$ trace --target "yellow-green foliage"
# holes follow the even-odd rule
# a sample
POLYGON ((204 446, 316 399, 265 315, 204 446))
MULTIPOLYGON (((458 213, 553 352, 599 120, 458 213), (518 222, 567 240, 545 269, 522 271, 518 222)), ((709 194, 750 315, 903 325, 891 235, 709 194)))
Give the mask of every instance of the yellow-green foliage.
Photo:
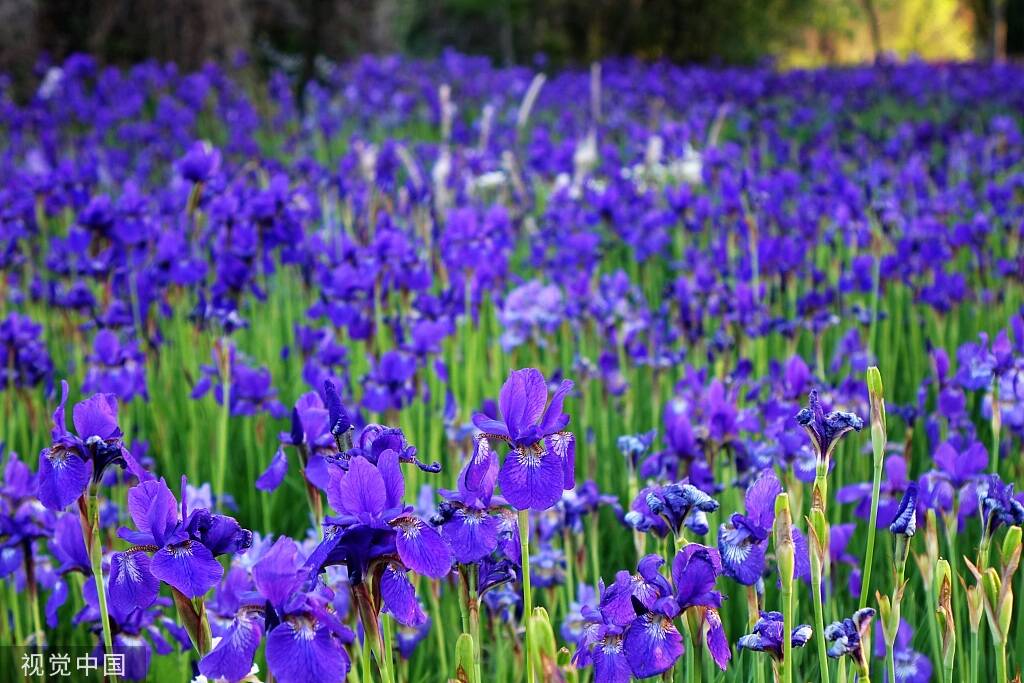
MULTIPOLYGON (((972 57, 974 49, 973 16, 963 2, 956 0, 873 0, 877 12, 881 50, 902 58, 917 56, 929 60, 963 60, 972 57)), ((800 34, 795 43, 783 48, 779 56, 780 65, 792 68, 819 66, 825 64, 847 64, 873 60, 875 48, 872 42, 868 7, 873 3, 863 0, 820 0, 812 6, 807 29, 800 34)))

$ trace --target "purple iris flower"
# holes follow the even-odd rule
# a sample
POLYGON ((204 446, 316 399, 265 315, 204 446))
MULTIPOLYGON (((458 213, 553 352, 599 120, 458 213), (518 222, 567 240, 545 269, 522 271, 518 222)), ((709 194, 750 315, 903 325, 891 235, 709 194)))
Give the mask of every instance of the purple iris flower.
MULTIPOLYGON (((737 648, 755 651, 767 652, 775 659, 781 661, 784 647, 784 619, 781 612, 772 611, 762 612, 754 627, 752 633, 741 637, 737 642, 737 648)), ((790 634, 791 644, 793 648, 805 646, 812 636, 812 629, 810 625, 803 624, 795 627, 790 634)))
POLYGON ((413 381, 416 370, 416 357, 401 351, 390 351, 383 354, 374 365, 372 370, 364 379, 363 406, 369 410, 382 413, 391 410, 399 410, 410 404, 415 397, 415 390, 413 381))
POLYGON ((677 482, 663 486, 652 486, 640 491, 632 506, 632 510, 623 517, 627 524, 640 531, 651 531, 663 538, 669 531, 678 538, 684 525, 694 533, 702 536, 708 532, 707 513, 717 511, 719 503, 691 483, 677 482))
MULTIPOLYGON (((113 635, 112 642, 114 653, 124 654, 124 679, 138 681, 149 681, 149 669, 154 651, 161 656, 170 655, 174 650, 173 642, 177 644, 180 651, 186 652, 191 646, 187 632, 170 618, 163 616, 163 611, 171 605, 170 599, 160 598, 154 602, 155 609, 134 609, 128 612, 120 612, 115 606, 110 605, 110 616, 113 635), (165 633, 170 634, 172 641, 165 637, 165 633)), ((72 619, 75 624, 88 623, 89 627, 97 631, 101 628, 99 602, 94 585, 91 581, 83 584, 84 608, 72 619)), ((102 647, 98 646, 92 654, 102 661, 102 647)))
POLYGON ((178 162, 178 169, 183 178, 192 183, 200 183, 205 182, 220 169, 221 153, 207 141, 195 141, 186 153, 178 162))
POLYGON ((124 401, 131 401, 136 395, 148 401, 145 371, 145 357, 134 341, 122 344, 116 332, 105 329, 97 333, 93 345, 93 353, 89 359, 89 365, 83 385, 83 392, 107 392, 117 396, 124 401))
POLYGON ((682 637, 675 625, 674 620, 680 612, 679 606, 674 597, 670 596, 657 599, 649 609, 637 600, 635 604, 638 616, 626 627, 622 644, 626 659, 635 677, 644 678, 658 675, 672 668, 685 651, 682 637))
POLYGON ((1002 377, 1013 365, 1013 349, 1006 331, 1002 329, 990 346, 988 335, 984 333, 979 334, 979 343, 964 343, 957 351, 958 369, 955 380, 966 390, 975 391, 987 389, 991 384, 994 377, 1002 377))
MULTIPOLYGON (((346 469, 350 460, 357 457, 362 457, 373 463, 377 463, 380 455, 389 450, 394 451, 398 456, 399 462, 412 464, 422 471, 432 473, 440 472, 441 466, 440 462, 424 463, 418 459, 416 447, 408 443, 403 431, 399 428, 393 428, 374 423, 370 423, 363 427, 359 432, 353 446, 339 455, 338 464, 342 469, 346 469)), ((345 436, 336 439, 344 445, 346 441, 345 436)), ((333 422, 337 426, 339 422, 333 422)))
POLYGON ((229 375, 228 396, 231 416, 247 416, 267 412, 274 418, 282 418, 288 413, 277 397, 277 391, 273 388, 271 373, 266 367, 255 368, 250 366, 245 358, 238 354, 233 344, 218 343, 212 352, 213 364, 201 366, 201 377, 194 387, 190 398, 199 399, 212 389, 217 403, 223 406, 226 382, 224 375, 225 369, 229 375))
POLYGON ((870 645, 870 626, 876 612, 873 608, 863 608, 856 611, 852 616, 841 621, 834 622, 825 628, 824 637, 831 644, 828 649, 828 655, 834 659, 848 654, 857 662, 866 661, 867 653, 864 648, 870 645))
POLYGON ((670 669, 684 652, 682 637, 673 622, 680 611, 680 607, 672 592, 671 586, 660 570, 666 561, 657 555, 646 555, 638 564, 636 575, 620 570, 614 583, 602 590, 598 611, 586 609, 583 614, 590 622, 579 641, 576 656, 579 665, 593 663, 595 667, 595 679, 610 681, 628 681, 630 673, 639 678, 656 675, 670 669))
POLYGON ((601 612, 616 623, 627 625, 635 616, 634 599, 646 608, 651 608, 658 599, 671 594, 671 587, 666 578, 661 574, 660 569, 665 563, 664 559, 657 555, 651 554, 640 559, 635 575, 625 571, 619 571, 614 582, 602 592, 600 603, 601 612))
POLYGON ((1003 482, 998 474, 992 474, 978 486, 980 505, 984 521, 984 532, 991 534, 1002 524, 1007 526, 1024 524, 1024 494, 1014 495, 1014 484, 1003 482))
POLYGON ((48 393, 52 386, 53 363, 42 338, 43 326, 32 321, 30 317, 13 312, 0 322, 0 358, 5 359, 0 364, 0 389, 5 391, 11 386, 22 388, 32 387, 44 383, 48 393))
POLYGON ((479 489, 483 479, 493 467, 496 456, 487 441, 493 439, 507 442, 512 450, 506 457, 496 478, 506 500, 517 509, 545 510, 556 504, 564 490, 575 488, 575 440, 572 432, 564 431, 570 416, 562 412, 563 401, 574 385, 570 380, 563 380, 548 403, 548 386, 543 375, 537 369, 529 368, 512 372, 501 389, 498 402, 501 418, 497 419, 482 413, 473 415, 473 423, 484 433, 477 437, 471 465, 467 473, 467 485, 472 489, 479 489))
POLYGON ((186 499, 186 481, 183 476, 181 507, 163 480, 144 482, 128 491, 128 511, 137 529, 120 528, 118 535, 132 545, 129 549, 114 554, 111 559, 109 590, 111 603, 126 612, 134 608, 145 609, 154 602, 162 580, 187 598, 201 597, 220 580, 224 569, 215 558, 220 555, 243 552, 252 544, 252 532, 241 528, 235 519, 200 508, 188 511, 186 499))
POLYGON ((442 536, 450 548, 456 561, 461 564, 467 564, 479 561, 488 556, 498 547, 501 522, 499 517, 495 514, 498 510, 496 505, 493 509, 491 503, 495 478, 491 476, 489 484, 483 491, 470 490, 466 483, 466 477, 471 463, 467 462, 460 473, 458 480, 458 489, 454 491, 441 490, 439 494, 446 499, 438 507, 437 515, 431 522, 439 526, 442 536))
MULTIPOLYGON (((243 568, 237 560, 228 570, 223 580, 217 587, 211 600, 205 601, 213 634, 212 649, 199 662, 199 672, 208 678, 235 681, 245 678, 252 670, 253 659, 264 630, 266 601, 259 595, 249 569, 243 568)), ((247 556, 254 555, 260 560, 267 554, 268 547, 261 538, 246 554, 246 563, 250 568, 259 561, 247 556)))
POLYGON ((819 460, 829 461, 833 450, 841 438, 851 431, 860 431, 864 425, 863 420, 852 412, 834 411, 826 414, 820 401, 816 390, 812 390, 809 395, 807 407, 800 410, 795 417, 798 423, 803 427, 810 437, 819 460))
POLYGON ((96 394, 74 406, 73 413, 74 434, 67 430, 65 422, 65 406, 68 396, 68 384, 63 380, 61 402, 53 414, 52 445, 39 454, 39 499, 48 509, 61 510, 84 494, 90 482, 98 483, 109 465, 116 464, 128 469, 142 481, 148 476, 124 446, 117 416, 117 398, 111 394, 96 394))
POLYGON ((595 683, 630 683, 633 672, 625 654, 623 640, 623 624, 619 623, 610 615, 601 610, 585 605, 581 611, 584 622, 581 633, 577 640, 577 648, 573 656, 573 663, 580 668, 593 664, 595 683))
POLYGON ((630 463, 632 468, 636 469, 642 456, 644 456, 650 449, 657 434, 657 430, 651 430, 644 433, 623 435, 617 438, 617 447, 622 454, 630 463))
POLYGON ((921 497, 927 506, 941 511, 951 511, 957 502, 960 523, 977 513, 978 497, 976 491, 977 486, 984 478, 983 474, 988 465, 988 454, 984 445, 977 441, 972 441, 965 447, 958 448, 953 441, 946 441, 938 446, 933 457, 936 466, 921 477, 921 497))
MULTIPOLYGON (((266 655, 268 667, 276 679, 286 683, 305 683, 309 681, 343 681, 351 665, 345 646, 354 640, 354 635, 329 608, 331 597, 329 589, 319 586, 311 591, 304 590, 309 575, 294 540, 282 536, 253 567, 252 576, 257 589, 270 607, 266 617, 266 655)), ((246 624, 245 641, 251 642, 256 632, 253 653, 259 642, 256 623, 246 624)))
POLYGON ((766 569, 765 556, 775 517, 774 503, 776 498, 782 491, 781 484, 773 472, 768 470, 747 488, 745 499, 746 514, 734 513, 727 524, 722 524, 719 531, 718 546, 725 574, 742 585, 754 585, 761 579, 766 569))
POLYGON ((566 560, 565 555, 561 550, 548 543, 542 543, 538 549, 530 555, 530 566, 531 578, 535 585, 541 588, 551 588, 561 585, 565 582, 565 572, 566 560))
POLYGON ((715 589, 716 578, 721 575, 723 570, 720 557, 717 550, 695 543, 689 543, 677 552, 672 565, 672 578, 675 591, 674 595, 681 612, 693 608, 698 609, 708 626, 706 633, 706 646, 717 666, 724 671, 731 657, 731 651, 718 610, 724 599, 721 593, 715 589))
POLYGON ((329 427, 329 412, 318 394, 314 392, 308 392, 298 399, 292 411, 291 429, 279 435, 279 447, 267 468, 256 481, 256 488, 265 491, 273 491, 280 485, 287 473, 288 461, 283 447, 291 446, 297 449, 303 468, 303 474, 308 481, 319 489, 325 491, 329 482, 330 458, 338 454, 335 439, 329 427))
POLYGON ((439 579, 449 572, 453 556, 439 532, 414 514, 411 507, 404 505, 405 484, 398 453, 388 448, 377 457, 376 465, 361 454, 350 459, 347 471, 332 471, 327 493, 329 502, 339 515, 328 518, 325 538, 308 562, 317 573, 322 566, 345 563, 354 584, 360 583, 371 563, 391 553, 397 553, 404 566, 426 576, 439 579))
POLYGON ((910 481, 896 511, 895 517, 889 527, 890 532, 897 535, 901 535, 909 538, 915 535, 917 522, 917 506, 918 486, 916 482, 910 481))

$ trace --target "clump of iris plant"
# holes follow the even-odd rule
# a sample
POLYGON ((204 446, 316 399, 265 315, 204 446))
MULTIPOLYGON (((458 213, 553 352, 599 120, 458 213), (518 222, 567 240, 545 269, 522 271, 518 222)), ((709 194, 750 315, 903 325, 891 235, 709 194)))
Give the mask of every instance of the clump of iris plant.
MULTIPOLYGON (((497 473, 497 482, 506 501, 520 512, 518 521, 523 568, 529 567, 529 510, 543 511, 551 507, 560 499, 563 491, 575 488, 575 436, 566 430, 570 417, 561 410, 565 399, 574 386, 570 380, 562 380, 548 403, 548 386, 542 373, 532 367, 511 372, 499 394, 498 407, 499 415, 475 414, 472 421, 482 433, 475 438, 473 455, 466 473, 466 486, 472 490, 480 490, 483 482, 494 475, 498 459, 488 443, 492 440, 506 443, 510 449, 497 473)), ((523 571, 525 615, 530 615, 532 610, 532 596, 529 571, 523 571)), ((527 630, 527 682, 533 681, 532 662, 534 658, 527 630)))
POLYGON ((127 550, 114 553, 111 559, 109 594, 112 605, 124 613, 148 608, 157 597, 161 581, 170 586, 180 616, 199 655, 205 655, 211 647, 210 627, 204 604, 205 594, 220 581, 224 570, 217 557, 243 552, 252 544, 252 532, 242 528, 234 518, 212 513, 206 508, 187 509, 187 480, 183 476, 180 506, 163 480, 144 482, 128 491, 128 510, 136 529, 123 528, 118 531, 120 538, 132 544, 127 550))
MULTIPOLYGON (((815 474, 812 492, 811 511, 808 519, 810 536, 811 584, 815 615, 815 627, 821 633, 824 627, 822 584, 823 576, 829 575, 829 526, 826 514, 828 495, 828 475, 830 471, 832 455, 841 438, 849 433, 863 428, 863 421, 853 413, 838 411, 825 413, 816 390, 812 390, 809 395, 807 407, 800 410, 794 418, 804 429, 810 438, 815 458, 815 474)), ((819 675, 824 683, 829 683, 829 672, 823 644, 819 639, 818 647, 819 675)))
POLYGON ((715 589, 716 579, 722 573, 717 551, 699 544, 688 544, 674 555, 671 568, 671 582, 660 572, 666 561, 658 555, 647 555, 638 563, 636 574, 620 571, 611 585, 601 587, 598 606, 584 605, 581 610, 581 627, 573 660, 579 667, 594 666, 595 683, 627 683, 631 676, 646 678, 668 672, 685 654, 688 671, 694 670, 694 652, 699 634, 704 634, 706 650, 716 665, 725 670, 732 655, 718 611, 723 601, 723 595, 715 589), (690 636, 688 646, 676 625, 676 619, 682 619, 690 636))
POLYGON ((53 414, 52 444, 39 454, 38 481, 39 501, 48 508, 59 512, 77 500, 78 508, 97 592, 105 647, 112 652, 113 641, 110 627, 102 569, 102 549, 100 537, 100 499, 99 490, 105 471, 115 464, 127 469, 141 481, 152 478, 141 468, 123 442, 123 434, 118 423, 117 398, 110 394, 96 394, 74 406, 72 411, 73 433, 66 428, 65 407, 68 397, 68 384, 63 380, 61 401, 53 414))

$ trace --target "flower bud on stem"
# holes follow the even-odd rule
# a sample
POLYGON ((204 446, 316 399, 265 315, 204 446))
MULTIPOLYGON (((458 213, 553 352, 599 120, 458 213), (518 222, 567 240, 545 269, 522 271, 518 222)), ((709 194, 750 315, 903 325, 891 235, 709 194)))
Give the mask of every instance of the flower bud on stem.
POLYGON ((944 559, 938 561, 934 575, 934 586, 933 591, 936 601, 936 610, 942 631, 942 655, 943 677, 944 683, 952 683, 956 645, 956 628, 951 600, 952 592, 952 572, 949 562, 944 559))

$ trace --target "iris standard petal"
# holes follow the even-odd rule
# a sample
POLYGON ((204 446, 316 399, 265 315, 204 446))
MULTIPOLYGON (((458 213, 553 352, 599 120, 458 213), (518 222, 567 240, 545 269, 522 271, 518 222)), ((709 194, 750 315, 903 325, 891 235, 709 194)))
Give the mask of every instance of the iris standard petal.
POLYGON ((299 569, 298 547, 292 539, 282 535, 253 567, 252 576, 257 589, 273 606, 278 607, 298 589, 303 579, 299 569))
POLYGON ((328 488, 329 503, 336 509, 361 518, 366 517, 372 518, 381 514, 385 508, 387 497, 383 478, 378 469, 362 456, 351 459, 348 472, 332 479, 332 484, 328 488))
POLYGON ((385 493, 385 509, 390 509, 400 506, 405 493, 405 484, 404 477, 400 468, 398 452, 388 448, 378 456, 377 467, 383 480, 385 493))
POLYGON ((130 489, 127 496, 128 511, 139 532, 151 535, 158 545, 163 545, 165 537, 171 533, 178 521, 177 502, 163 479, 153 481, 146 481, 130 489))
POLYGON ((84 442, 94 437, 105 440, 119 434, 120 430, 117 421, 117 398, 112 394, 94 394, 94 395, 75 405, 73 409, 73 422, 77 434, 84 442))

